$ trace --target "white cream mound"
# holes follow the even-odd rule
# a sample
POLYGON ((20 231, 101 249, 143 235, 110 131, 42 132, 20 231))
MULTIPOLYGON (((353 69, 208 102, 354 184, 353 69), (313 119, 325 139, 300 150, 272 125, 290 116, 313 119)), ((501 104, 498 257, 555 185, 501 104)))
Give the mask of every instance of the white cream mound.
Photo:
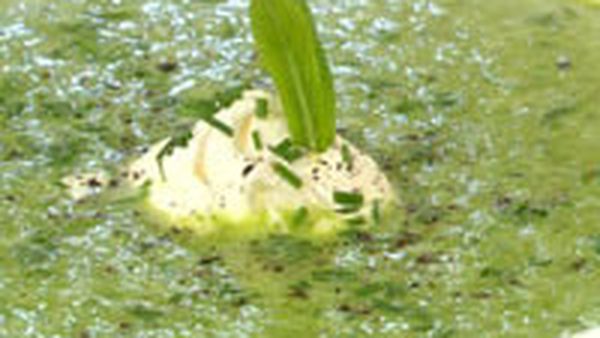
MULTIPOLYGON (((127 170, 127 179, 135 187, 147 186, 149 204, 154 208, 173 218, 188 219, 223 216, 236 222, 258 215, 268 215, 271 220, 278 220, 296 210, 315 210, 328 211, 340 220, 362 216, 366 218, 394 199, 390 184, 373 160, 342 137, 337 135, 334 145, 327 151, 319 154, 310 153, 292 161, 288 161, 275 153, 273 148, 290 138, 279 102, 271 94, 261 91, 246 91, 243 97, 215 115, 216 119, 230 128, 233 133, 228 134, 203 120, 197 122, 187 143, 180 147, 174 148, 171 154, 162 157, 162 171, 158 158, 171 139, 165 139, 152 146, 143 156, 132 163, 127 170), (339 201, 340 194, 361 199, 360 208, 350 208, 339 201), (257 106, 259 99, 267 103, 268 113, 267 118, 257 117, 257 106), (292 177, 282 172, 282 168, 292 177)), ((322 224, 326 229, 332 225, 322 224)))

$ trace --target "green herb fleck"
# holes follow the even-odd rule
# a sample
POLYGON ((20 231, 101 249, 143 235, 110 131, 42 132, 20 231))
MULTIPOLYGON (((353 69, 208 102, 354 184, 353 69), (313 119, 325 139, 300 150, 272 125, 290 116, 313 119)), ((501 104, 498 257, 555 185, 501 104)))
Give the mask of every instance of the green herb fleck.
POLYGON ((218 119, 217 115, 220 109, 230 106, 234 101, 240 98, 247 87, 247 85, 241 85, 218 92, 210 99, 192 99, 187 102, 183 102, 178 113, 184 116, 188 116, 201 119, 216 129, 222 132, 227 136, 232 137, 234 133, 233 129, 218 119))
POLYGON ((296 175, 293 171, 286 166, 281 163, 277 162, 272 164, 273 169, 278 176, 287 182, 293 187, 299 190, 303 185, 301 178, 296 175))
POLYGON ((354 160, 349 147, 345 143, 342 147, 341 151, 342 159, 346 165, 349 171, 352 171, 354 166, 354 160))
POLYGON ((191 139, 193 138, 193 133, 189 130, 177 135, 172 137, 169 141, 161 150, 156 157, 157 162, 159 166, 160 173, 163 180, 166 180, 166 174, 165 176, 163 161, 166 156, 172 155, 175 149, 179 147, 186 147, 191 139))
POLYGON ((255 131, 252 132, 252 136, 255 149, 259 151, 263 150, 263 144, 262 139, 259 132, 255 130, 255 131))
POLYGON ((287 138, 275 146, 269 148, 274 154, 288 162, 291 163, 299 159, 304 155, 304 151, 299 147, 295 146, 289 138, 287 138))
POLYGON ((333 195, 333 200, 334 198, 335 203, 345 206, 356 206, 361 207, 364 202, 364 198, 362 194, 357 192, 353 192, 335 191, 333 195))
POLYGON ((357 217, 351 218, 346 220, 346 223, 350 226, 358 226, 366 224, 366 220, 363 216, 359 216, 357 217))
POLYGON ((256 100, 256 105, 255 114, 258 118, 262 119, 266 119, 268 117, 269 113, 268 106, 268 102, 265 98, 260 98, 256 100))
POLYGON ((210 117, 204 117, 202 118, 205 122, 209 124, 214 128, 224 133, 226 136, 233 137, 234 133, 233 129, 229 126, 224 123, 213 116, 208 116, 210 117))
POLYGON ((377 199, 378 200, 374 200, 372 206, 371 214, 374 224, 379 225, 381 222, 381 201, 377 199))
POLYGON ((309 217, 309 213, 308 209, 304 206, 296 210, 293 215, 292 220, 292 224, 294 227, 298 227, 304 225, 307 221, 309 217))

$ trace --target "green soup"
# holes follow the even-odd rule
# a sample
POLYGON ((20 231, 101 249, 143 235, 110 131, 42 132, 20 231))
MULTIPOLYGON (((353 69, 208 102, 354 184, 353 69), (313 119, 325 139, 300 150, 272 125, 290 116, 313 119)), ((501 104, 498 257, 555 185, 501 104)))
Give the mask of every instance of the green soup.
POLYGON ((4 0, 0 14, 0 337, 554 337, 600 325, 600 8, 591 2, 563 0, 426 0, 312 1, 322 40, 332 61, 339 101, 339 126, 345 135, 375 157, 392 180, 401 204, 383 214, 380 224, 354 228, 332 238, 316 239, 297 235, 195 236, 148 216, 142 198, 115 190, 80 203, 73 202, 57 182, 66 175, 103 169, 115 172, 155 141, 192 125, 194 111, 211 105, 229 89, 245 84, 264 87, 267 75, 260 73, 250 37, 246 2, 232 0, 80 1, 4 0))

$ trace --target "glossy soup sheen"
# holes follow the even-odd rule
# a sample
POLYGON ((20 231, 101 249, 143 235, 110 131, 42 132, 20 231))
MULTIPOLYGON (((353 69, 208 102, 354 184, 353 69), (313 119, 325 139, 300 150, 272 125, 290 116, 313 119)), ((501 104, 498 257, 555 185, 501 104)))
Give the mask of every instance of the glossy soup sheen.
POLYGON ((311 1, 326 49, 333 65, 339 101, 338 123, 345 135, 375 157, 392 180, 402 203, 384 216, 380 225, 353 229, 330 239, 312 239, 297 235, 196 236, 169 228, 146 213, 140 196, 114 191, 78 204, 71 201, 57 182, 66 175, 103 169, 115 171, 154 141, 190 127, 195 109, 213 104, 218 94, 246 82, 258 87, 268 83, 254 56, 245 1, 122 0, 25 1, 5 0, 0 7, 0 337, 552 337, 600 325, 600 6, 576 0, 353 0, 311 1))

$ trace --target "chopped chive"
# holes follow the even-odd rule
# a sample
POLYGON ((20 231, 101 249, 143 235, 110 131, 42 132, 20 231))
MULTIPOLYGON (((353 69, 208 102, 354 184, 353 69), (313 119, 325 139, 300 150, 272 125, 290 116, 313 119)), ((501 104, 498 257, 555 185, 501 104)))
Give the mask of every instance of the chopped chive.
POLYGON ((268 107, 268 102, 266 99, 262 98, 258 98, 256 101, 256 105, 255 114, 258 118, 262 119, 266 119, 267 118, 269 114, 268 107))
POLYGON ((299 177, 286 166, 278 162, 271 165, 273 169, 278 176, 290 184, 293 188, 299 189, 302 187, 303 183, 300 177, 299 177))
POLYGON ((345 143, 342 147, 341 152, 342 158, 347 167, 349 171, 352 171, 354 166, 354 160, 351 153, 350 148, 345 143))
POLYGON ((175 148, 187 146, 189 142, 193 137, 193 133, 188 130, 180 134, 172 137, 167 143, 160 151, 157 155, 156 158, 159 168, 162 180, 166 180, 166 175, 164 171, 164 167, 163 162, 164 158, 173 154, 175 148))
POLYGON ((378 225, 379 224, 381 223, 381 210, 380 204, 381 204, 379 199, 373 201, 371 215, 374 223, 378 225))
POLYGON ((268 147, 274 154, 288 162, 291 163, 299 159, 304 155, 304 151, 300 148, 294 145, 290 139, 286 138, 278 144, 273 147, 268 147))
POLYGON ((346 206, 356 206, 361 207, 364 202, 364 196, 360 193, 351 192, 335 191, 333 195, 334 201, 338 204, 346 206))
POLYGON ((308 209, 304 206, 296 210, 292 218, 292 225, 295 226, 300 226, 304 224, 305 224, 308 219, 309 213, 308 209))
POLYGON ((255 130, 255 131, 252 132, 252 136, 255 149, 260 151, 263 150, 263 145, 261 137, 259 132, 255 130))
POLYGON ((211 117, 207 117, 203 118, 204 121, 209 124, 216 129, 222 132, 226 135, 230 137, 234 136, 234 132, 232 128, 224 123, 213 116, 209 116, 211 117))
POLYGON ((366 221, 364 217, 362 216, 357 216, 359 217, 350 218, 346 220, 346 223, 350 226, 358 226, 366 224, 366 221))

